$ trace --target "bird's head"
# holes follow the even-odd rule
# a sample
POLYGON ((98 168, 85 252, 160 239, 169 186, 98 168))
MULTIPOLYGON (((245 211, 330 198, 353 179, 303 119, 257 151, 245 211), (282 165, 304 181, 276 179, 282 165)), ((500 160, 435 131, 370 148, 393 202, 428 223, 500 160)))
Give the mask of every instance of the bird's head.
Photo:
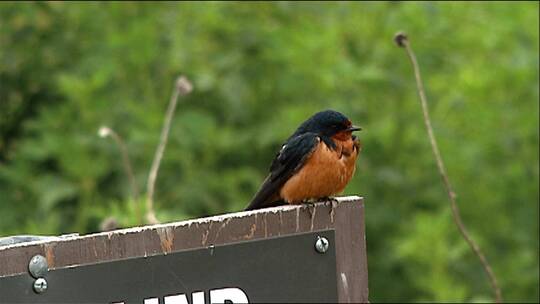
POLYGON ((324 136, 331 137, 341 140, 349 139, 352 135, 352 132, 361 130, 361 127, 355 126, 344 114, 331 110, 325 110, 315 114, 307 120, 299 127, 295 133, 297 135, 308 132, 316 133, 324 136))

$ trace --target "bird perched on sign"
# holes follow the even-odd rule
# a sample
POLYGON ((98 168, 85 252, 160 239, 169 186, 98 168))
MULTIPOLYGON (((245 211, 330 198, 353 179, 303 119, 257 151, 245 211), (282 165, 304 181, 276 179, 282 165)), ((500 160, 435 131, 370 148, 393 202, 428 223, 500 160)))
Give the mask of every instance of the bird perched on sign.
POLYGON ((332 110, 326 110, 315 114, 300 125, 296 131, 288 138, 274 159, 270 167, 270 172, 248 206, 245 210, 251 210, 286 204, 298 204, 310 201, 327 198, 342 192, 354 174, 356 160, 361 149, 360 141, 351 133, 362 129, 354 124, 344 115, 332 110))

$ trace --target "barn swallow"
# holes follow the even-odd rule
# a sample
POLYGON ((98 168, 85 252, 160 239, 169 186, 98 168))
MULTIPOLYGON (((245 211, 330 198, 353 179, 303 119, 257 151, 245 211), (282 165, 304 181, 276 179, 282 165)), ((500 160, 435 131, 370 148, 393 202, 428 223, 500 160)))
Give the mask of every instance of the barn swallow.
POLYGON ((333 110, 325 110, 317 113, 302 123, 294 133, 284 143, 272 162, 270 168, 270 172, 248 206, 245 210, 251 210, 286 204, 297 204, 327 198, 342 192, 354 174, 356 160, 361 149, 360 141, 351 132, 362 130, 359 126, 354 126, 346 116, 333 110))

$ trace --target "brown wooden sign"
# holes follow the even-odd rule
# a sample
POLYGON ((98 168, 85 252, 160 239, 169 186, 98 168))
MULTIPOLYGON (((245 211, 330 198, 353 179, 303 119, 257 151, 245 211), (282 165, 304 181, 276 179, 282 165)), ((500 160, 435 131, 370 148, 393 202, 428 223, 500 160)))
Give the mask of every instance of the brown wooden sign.
POLYGON ((126 229, 83 236, 10 245, 0 247, 0 303, 24 302, 41 303, 119 303, 176 304, 286 302, 368 302, 367 273, 362 199, 358 197, 338 198, 339 202, 333 213, 329 202, 316 204, 311 210, 305 206, 289 206, 229 214, 195 220, 126 229), (44 272, 36 274, 35 255, 43 255, 44 272))

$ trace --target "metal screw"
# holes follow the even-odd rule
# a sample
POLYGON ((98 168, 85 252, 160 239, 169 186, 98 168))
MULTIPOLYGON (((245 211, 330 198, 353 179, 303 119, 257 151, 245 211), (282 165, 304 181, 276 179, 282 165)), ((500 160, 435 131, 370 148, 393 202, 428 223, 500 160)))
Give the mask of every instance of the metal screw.
POLYGON ((33 286, 34 291, 39 294, 44 292, 46 291, 48 286, 47 281, 43 278, 39 278, 35 280, 33 286))
POLYGON ((315 245, 315 249, 320 253, 324 253, 328 250, 329 246, 329 241, 324 237, 318 236, 315 245))
POLYGON ((42 277, 47 273, 48 269, 48 265, 47 261, 45 257, 41 255, 37 255, 33 256, 29 263, 28 268, 30 273, 33 277, 37 279, 42 277))

